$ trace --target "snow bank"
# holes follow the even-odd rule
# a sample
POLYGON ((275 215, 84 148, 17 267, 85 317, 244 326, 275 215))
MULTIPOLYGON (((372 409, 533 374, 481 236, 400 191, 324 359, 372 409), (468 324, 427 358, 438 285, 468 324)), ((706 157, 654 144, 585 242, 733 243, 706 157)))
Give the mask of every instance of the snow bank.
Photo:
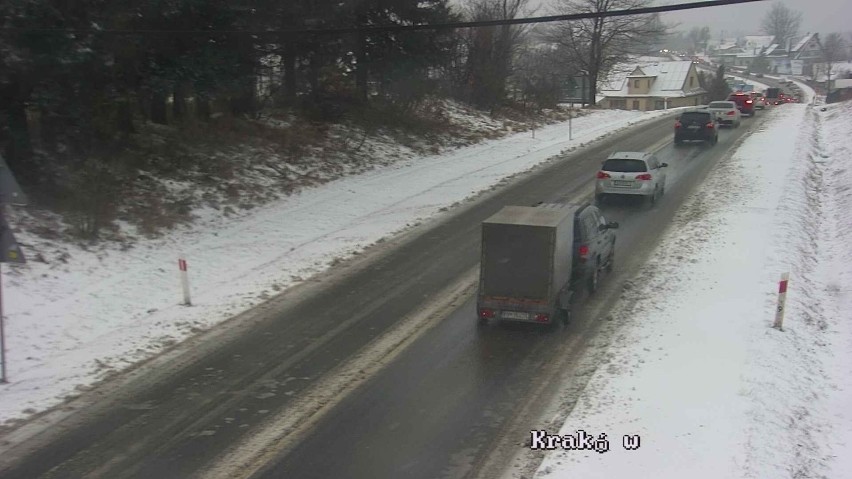
MULTIPOLYGON (((826 148, 818 114, 806 105, 796 104, 772 110, 764 126, 745 141, 732 157, 722 161, 681 209, 653 257, 615 307, 612 318, 619 328, 579 401, 556 435, 574 434, 580 429, 595 435, 606 434, 611 447, 608 453, 560 449, 548 452, 535 477, 686 477, 695 478, 744 477, 826 477, 830 469, 850 471, 835 458, 850 445, 849 380, 850 331, 848 294, 833 301, 830 284, 844 284, 845 276, 833 279, 823 268, 838 264, 829 244, 849 255, 852 249, 840 240, 852 221, 826 216, 827 175, 821 157, 826 148), (780 273, 791 272, 784 332, 772 328, 780 273), (632 451, 623 446, 623 436, 640 436, 640 447, 632 451), (845 225, 831 237, 822 235, 835 223, 845 225)), ((836 182, 842 192, 833 211, 839 214, 852 198, 844 177, 836 182)), ((848 131, 850 117, 838 118, 835 127, 848 131)), ((848 154, 831 153, 848 160, 848 154)))
POLYGON ((852 376, 849 369, 852 364, 852 313, 852 270, 848 265, 852 264, 852 247, 848 241, 852 236, 852 222, 848 213, 852 210, 852 183, 852 138, 849 134, 852 123, 852 101, 826 106, 826 111, 819 114, 818 126, 819 136, 814 160, 820 167, 823 189, 821 197, 825 220, 821 232, 818 250, 821 261, 819 275, 823 280, 827 297, 824 306, 828 320, 827 327, 832 331, 831 346, 834 356, 828 365, 826 374, 835 381, 827 388, 828 402, 827 408, 834 431, 828 442, 832 449, 833 462, 828 477, 848 477, 852 471, 852 456, 848 455, 852 447, 852 415, 848 412, 852 401, 852 376))
MULTIPOLYGON (((349 256, 376 242, 484 190, 491 189, 507 177, 530 169, 555 156, 632 124, 670 112, 608 111, 596 111, 573 121, 573 140, 569 140, 567 122, 483 143, 436 156, 416 157, 323 185, 226 219, 215 210, 200 211, 196 224, 158 240, 142 240, 132 249, 87 250, 65 244, 71 256, 48 264, 31 257, 29 264, 4 273, 3 281, 10 384, 0 385, 0 422, 20 418, 50 407, 106 376, 159 353, 169 347, 258 304, 294 284, 328 268, 338 258, 349 256), (193 307, 183 307, 177 264, 179 256, 188 260, 193 307)), ((21 232, 17 239, 30 245, 28 251, 53 251, 59 244, 21 232)))

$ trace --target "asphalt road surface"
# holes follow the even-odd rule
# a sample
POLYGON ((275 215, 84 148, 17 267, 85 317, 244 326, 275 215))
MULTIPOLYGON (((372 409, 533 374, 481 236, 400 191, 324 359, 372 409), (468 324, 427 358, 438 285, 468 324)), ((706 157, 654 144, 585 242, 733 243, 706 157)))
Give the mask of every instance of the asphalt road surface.
MULTIPOLYGON (((529 391, 534 390, 541 371, 547 367, 555 354, 566 354, 562 346, 581 331, 594 330, 594 322, 606 313, 605 304, 615 300, 617 288, 610 288, 592 297, 581 298, 581 306, 569 328, 556 332, 525 324, 493 324, 483 329, 476 324, 475 301, 472 297, 421 338, 363 388, 346 398, 300 443, 255 476, 265 478, 293 477, 306 478, 348 477, 353 478, 388 478, 489 477, 479 467, 495 449, 495 441, 506 432, 503 427, 525 400, 544 402, 546 398, 528 398, 529 391)), ((654 208, 633 198, 613 199, 602 208, 607 219, 619 222, 615 272, 603 280, 613 282, 625 279, 642 263, 685 196, 737 139, 756 123, 747 119, 739 129, 722 131, 717 146, 691 145, 675 148, 670 142, 657 152, 661 161, 668 163, 667 194, 654 208)), ((585 192, 565 178, 591 178, 604 158, 612 150, 647 150, 662 139, 671 139, 673 121, 669 119, 645 128, 627 138, 559 168, 552 177, 558 185, 539 199, 547 201, 575 200, 585 192)), ((529 436, 529 426, 519 431, 512 431, 515 437, 529 436)), ((571 344, 572 348, 582 348, 584 344, 571 344)))
POLYGON ((617 294, 611 284, 593 298, 583 298, 570 326, 549 331, 530 325, 495 324, 477 328, 470 287, 407 343, 403 342, 384 368, 353 373, 350 387, 338 388, 327 398, 316 389, 390 329, 446 300, 447 288, 473 272, 478 262, 480 221, 506 205, 589 198, 592 177, 605 156, 613 150, 645 150, 657 145, 660 159, 669 164, 666 196, 654 207, 631 201, 615 201, 603 208, 608 219, 619 222, 616 271, 603 280, 615 285, 640 265, 686 195, 735 141, 762 120, 760 114, 736 130, 722 130, 718 146, 671 146, 672 118, 653 121, 595 144, 581 152, 526 175, 444 219, 427 224, 293 290, 226 328, 231 331, 195 342, 122 378, 119 386, 105 386, 48 415, 27 430, 16 432, 27 441, 10 440, 0 447, 0 478, 68 477, 143 478, 217 477, 461 477, 479 474, 521 405, 529 402, 554 354, 581 354, 585 339, 594 334, 596 317, 617 294), (243 457, 239 448, 251 446, 243 457))

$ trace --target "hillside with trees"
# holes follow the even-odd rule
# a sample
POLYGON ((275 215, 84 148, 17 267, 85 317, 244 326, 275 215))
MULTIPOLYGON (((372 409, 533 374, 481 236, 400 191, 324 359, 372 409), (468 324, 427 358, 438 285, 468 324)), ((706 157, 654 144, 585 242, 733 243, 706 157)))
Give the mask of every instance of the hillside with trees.
POLYGON ((530 44, 527 27, 514 26, 406 31, 383 30, 379 27, 517 18, 529 13, 526 0, 472 0, 459 9, 446 0, 305 0, 244 2, 186 0, 100 1, 15 0, 0 3, 0 152, 37 207, 60 214, 63 225, 56 228, 90 240, 107 237, 128 223, 147 235, 191 219, 193 208, 209 206, 222 210, 246 208, 315 183, 375 166, 376 150, 395 144, 395 156, 427 153, 567 118, 555 108, 562 94, 562 78, 606 68, 608 60, 592 37, 588 45, 572 45, 576 62, 552 62, 553 51, 530 44), (604 62, 600 68, 585 64, 596 59, 604 62))

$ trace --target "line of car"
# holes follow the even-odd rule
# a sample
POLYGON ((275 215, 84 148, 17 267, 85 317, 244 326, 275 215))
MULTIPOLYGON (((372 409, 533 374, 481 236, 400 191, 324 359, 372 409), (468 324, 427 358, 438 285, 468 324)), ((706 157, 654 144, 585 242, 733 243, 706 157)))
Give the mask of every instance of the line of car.
MULTIPOLYGON (((597 290, 601 272, 613 270, 617 223, 607 221, 599 207, 610 196, 628 196, 644 198, 653 206, 665 192, 668 164, 660 161, 654 153, 638 151, 623 151, 610 154, 596 173, 594 204, 587 202, 576 205, 539 203, 530 207, 506 207, 483 223, 482 254, 479 289, 477 297, 477 315, 481 325, 491 319, 552 324, 560 318, 564 323, 569 320, 576 290, 583 284, 591 295, 597 290), (531 261, 531 251, 540 252, 540 261, 531 261), (564 267, 566 255, 573 257, 566 272, 564 267)), ((685 111, 677 117, 674 127, 674 145, 680 145, 685 141, 701 141, 714 146, 718 141, 719 126, 739 127, 743 116, 755 116, 755 110, 765 108, 768 102, 762 93, 734 92, 726 100, 685 111)))

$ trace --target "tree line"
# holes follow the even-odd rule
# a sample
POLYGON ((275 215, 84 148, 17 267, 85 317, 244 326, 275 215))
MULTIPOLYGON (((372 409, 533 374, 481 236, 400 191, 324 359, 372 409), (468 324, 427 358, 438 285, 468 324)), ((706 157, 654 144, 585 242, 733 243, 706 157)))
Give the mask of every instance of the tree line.
MULTIPOLYGON (((597 77, 629 54, 642 53, 666 31, 657 16, 583 20, 534 29, 519 25, 413 32, 370 31, 332 35, 292 32, 296 30, 445 23, 463 20, 494 20, 518 18, 531 13, 527 0, 470 0, 456 7, 447 0, 140 0, 8 0, 0 3, 0 151, 25 183, 36 183, 44 177, 45 162, 73 167, 86 158, 112 155, 143 122, 164 124, 206 120, 219 115, 253 115, 266 106, 293 108, 318 121, 333 121, 351 110, 382 105, 407 110, 430 95, 452 97, 483 109, 493 108, 513 96, 547 107, 558 101, 564 78, 573 75, 591 76, 588 93, 593 96, 597 77)), ((560 0, 555 10, 563 13, 602 12, 646 5, 645 0, 560 0)))

